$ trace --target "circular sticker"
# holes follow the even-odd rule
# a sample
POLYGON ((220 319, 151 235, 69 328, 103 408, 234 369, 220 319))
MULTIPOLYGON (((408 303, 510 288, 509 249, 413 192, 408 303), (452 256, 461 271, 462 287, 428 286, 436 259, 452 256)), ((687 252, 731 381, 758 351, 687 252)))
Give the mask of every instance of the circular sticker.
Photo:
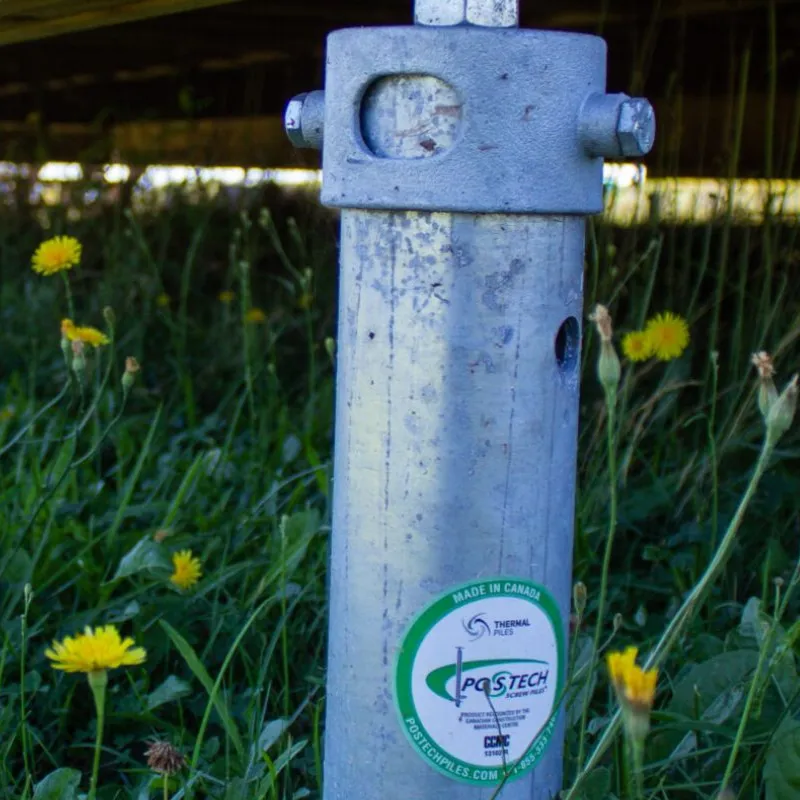
POLYGON ((550 716, 562 689, 564 656, 563 627, 556 601, 543 586, 521 579, 489 579, 456 586, 430 604, 414 620, 401 643, 395 670, 395 700, 404 731, 417 752, 433 767, 451 778, 475 785, 495 785, 511 767, 515 778, 531 770, 543 755, 554 730, 557 715, 550 716))

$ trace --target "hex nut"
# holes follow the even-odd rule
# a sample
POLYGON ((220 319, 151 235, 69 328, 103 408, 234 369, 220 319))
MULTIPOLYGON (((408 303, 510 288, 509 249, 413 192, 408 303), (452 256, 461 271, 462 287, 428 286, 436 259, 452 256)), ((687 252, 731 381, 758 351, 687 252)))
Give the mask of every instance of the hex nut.
POLYGON ((284 117, 284 126, 289 139, 296 149, 305 147, 305 141, 302 130, 302 115, 304 103, 307 93, 296 96, 290 100, 286 107, 284 117))
POLYGON ((318 90, 295 96, 287 105, 284 117, 284 126, 288 136, 293 145, 298 148, 321 149, 323 141, 324 117, 324 91, 318 90))
POLYGON ((643 156, 650 152, 654 143, 656 127, 654 110, 650 103, 644 98, 628 98, 621 104, 617 126, 617 136, 622 156, 629 157, 638 157, 643 156))

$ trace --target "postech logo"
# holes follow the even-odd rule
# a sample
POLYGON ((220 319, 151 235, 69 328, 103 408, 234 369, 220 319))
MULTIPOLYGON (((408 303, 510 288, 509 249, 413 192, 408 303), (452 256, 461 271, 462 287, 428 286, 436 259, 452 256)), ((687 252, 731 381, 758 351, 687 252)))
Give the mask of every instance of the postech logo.
POLYGON ((434 670, 427 675, 426 682, 430 690, 437 695, 458 705, 474 696, 511 699, 543 694, 550 686, 550 670, 548 662, 536 659, 491 659, 474 661, 457 661, 434 670))

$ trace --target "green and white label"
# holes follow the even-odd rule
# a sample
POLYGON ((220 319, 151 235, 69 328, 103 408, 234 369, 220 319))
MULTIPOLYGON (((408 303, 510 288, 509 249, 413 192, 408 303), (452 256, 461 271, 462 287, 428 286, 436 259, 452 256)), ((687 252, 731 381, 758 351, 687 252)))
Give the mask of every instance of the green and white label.
POLYGON ((402 641, 395 672, 395 698, 402 726, 413 747, 429 764, 449 777, 476 785, 494 785, 502 778, 504 763, 517 777, 532 769, 544 754, 555 727, 556 716, 550 717, 562 688, 564 657, 563 626, 556 602, 545 588, 533 582, 516 579, 493 579, 461 584, 431 603, 413 622, 402 641))

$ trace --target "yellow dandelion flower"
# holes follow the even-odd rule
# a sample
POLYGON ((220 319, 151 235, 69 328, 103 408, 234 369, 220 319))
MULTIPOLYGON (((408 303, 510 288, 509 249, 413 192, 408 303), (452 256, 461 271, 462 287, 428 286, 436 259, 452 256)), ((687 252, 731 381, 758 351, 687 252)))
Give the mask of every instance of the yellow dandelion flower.
POLYGON ((268 318, 265 313, 261 308, 253 307, 246 313, 244 318, 246 323, 251 324, 264 324, 268 318))
POLYGON ((67 236, 57 236, 40 244, 32 258, 32 269, 37 273, 48 276, 71 268, 79 264, 81 256, 81 243, 73 237, 67 236))
POLYGON ((135 647, 133 638, 122 638, 114 625, 106 625, 93 629, 87 626, 84 632, 73 637, 67 637, 61 642, 54 642, 52 648, 45 651, 45 656, 52 661, 52 668, 69 672, 95 673, 124 666, 140 665, 146 660, 146 650, 141 647, 135 647))
POLYGON ((171 300, 170 296, 165 293, 160 293, 156 298, 156 305, 161 308, 165 308, 169 307, 171 300))
POLYGON ((235 297, 235 293, 230 290, 226 290, 219 293, 218 298, 221 303, 228 305, 234 301, 235 297))
POLYGON ((78 340, 86 344, 96 347, 109 344, 110 340, 108 336, 100 331, 92 327, 78 327, 76 330, 76 335, 78 340))
POLYGON ((174 571, 169 580, 180 589, 187 589, 196 584, 202 575, 201 561, 193 555, 191 550, 185 550, 174 553, 172 559, 174 571))
POLYGON ((607 655, 607 664, 610 676, 620 702, 639 713, 649 713, 654 701, 658 671, 656 668, 645 671, 634 663, 639 650, 635 647, 631 646, 626 648, 624 652, 612 652, 607 655))
POLYGON ((71 319, 63 319, 61 323, 61 330, 62 336, 66 337, 69 341, 76 341, 96 347, 109 344, 110 340, 108 336, 97 329, 89 326, 77 327, 71 319))
POLYGON ((645 331, 634 331, 627 334, 623 337, 622 344, 623 353, 628 360, 636 362, 646 360, 653 355, 653 345, 650 336, 645 331))
POLYGON ((645 331, 650 340, 654 356, 663 361, 672 360, 680 356, 689 344, 689 330, 686 321, 681 317, 671 312, 665 312, 656 316, 648 321, 645 331))

